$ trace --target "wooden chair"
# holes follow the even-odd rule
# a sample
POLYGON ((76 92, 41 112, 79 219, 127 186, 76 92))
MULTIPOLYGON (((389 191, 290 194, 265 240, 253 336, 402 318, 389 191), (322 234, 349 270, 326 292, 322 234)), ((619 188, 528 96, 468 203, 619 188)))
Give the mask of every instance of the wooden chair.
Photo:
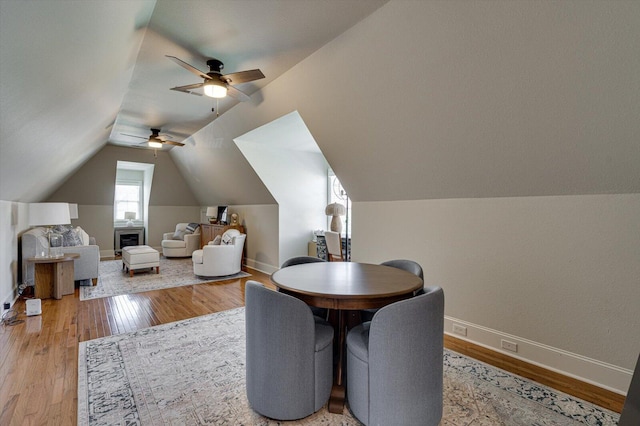
POLYGON ((340 234, 336 232, 329 231, 325 231, 325 237, 327 249, 328 261, 344 261, 344 258, 342 248, 342 243, 340 234))

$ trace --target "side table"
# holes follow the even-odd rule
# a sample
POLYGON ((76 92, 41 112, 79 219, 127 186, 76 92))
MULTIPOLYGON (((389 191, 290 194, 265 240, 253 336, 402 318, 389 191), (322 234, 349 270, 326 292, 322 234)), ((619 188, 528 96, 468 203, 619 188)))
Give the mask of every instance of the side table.
POLYGON ((48 258, 32 257, 27 259, 28 262, 34 263, 35 274, 34 293, 34 297, 42 299, 51 298, 60 299, 65 295, 74 293, 74 259, 79 258, 81 254, 75 253, 65 253, 64 256, 55 258, 48 258))

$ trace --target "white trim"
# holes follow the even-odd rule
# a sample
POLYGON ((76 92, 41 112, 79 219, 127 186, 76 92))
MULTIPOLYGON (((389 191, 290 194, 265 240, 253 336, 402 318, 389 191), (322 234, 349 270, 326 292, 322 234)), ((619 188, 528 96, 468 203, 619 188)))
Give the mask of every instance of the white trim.
POLYGON ((633 371, 536 342, 447 316, 445 316, 445 334, 489 349, 538 366, 582 381, 625 396, 631 381, 633 371), (518 352, 516 353, 502 349, 501 344, 502 338, 517 344, 518 352), (463 336, 453 332, 453 323, 466 327, 467 335, 463 336))
POLYGON ((263 273, 271 275, 273 273, 279 269, 279 268, 263 263, 257 261, 252 259, 245 259, 245 266, 263 273))

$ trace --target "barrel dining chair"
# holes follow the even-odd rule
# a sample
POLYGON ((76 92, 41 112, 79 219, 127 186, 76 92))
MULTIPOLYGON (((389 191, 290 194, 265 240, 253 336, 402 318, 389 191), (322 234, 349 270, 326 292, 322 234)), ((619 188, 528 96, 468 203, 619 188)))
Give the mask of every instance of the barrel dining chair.
MULTIPOLYGON (((298 256, 286 260, 280 267, 283 268, 301 264, 314 263, 326 262, 325 260, 317 257, 307 256, 298 256)), ((309 306, 313 314, 314 315, 326 320, 328 316, 328 309, 313 306, 309 306)))
POLYGON ((351 329, 347 336, 347 398, 350 410, 364 425, 414 425, 437 426, 441 420, 443 409, 443 342, 444 320, 444 292, 439 286, 426 287, 423 294, 387 305, 376 312, 371 322, 364 323, 351 329))
MULTIPOLYGON (((404 270, 413 274, 419 277, 424 281, 424 277, 423 270, 420 264, 412 260, 402 259, 396 259, 387 261, 381 263, 381 265, 388 266, 404 270)), ((379 309, 367 309, 360 311, 361 318, 363 322, 367 321, 371 321, 375 312, 379 309)), ((420 289, 417 293, 418 294, 422 293, 424 289, 420 289)))
POLYGON ((246 348, 246 388, 248 401, 252 409, 264 416, 279 420, 295 420, 309 416, 324 406, 329 399, 333 378, 333 327, 326 322, 314 317, 306 304, 297 298, 266 288, 260 283, 251 280, 246 283, 245 292, 246 348))

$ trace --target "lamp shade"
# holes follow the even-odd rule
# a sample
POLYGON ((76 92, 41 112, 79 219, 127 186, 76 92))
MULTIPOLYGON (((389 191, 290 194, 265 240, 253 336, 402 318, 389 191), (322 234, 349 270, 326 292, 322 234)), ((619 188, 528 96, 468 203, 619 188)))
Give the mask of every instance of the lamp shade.
POLYGON ((124 219, 127 220, 135 220, 136 218, 136 213, 134 212, 125 212, 124 215, 124 219))
POLYGON ((70 219, 78 219, 78 205, 74 203, 69 203, 69 209, 70 219))
POLYGON ((212 207, 207 207, 206 214, 207 217, 217 217, 218 211, 217 205, 212 207))
POLYGON ((43 226, 67 224, 71 223, 69 203, 29 203, 29 226, 43 226))
POLYGON ((325 214, 328 216, 342 216, 346 214, 346 207, 341 204, 337 203, 328 204, 325 210, 325 214))

